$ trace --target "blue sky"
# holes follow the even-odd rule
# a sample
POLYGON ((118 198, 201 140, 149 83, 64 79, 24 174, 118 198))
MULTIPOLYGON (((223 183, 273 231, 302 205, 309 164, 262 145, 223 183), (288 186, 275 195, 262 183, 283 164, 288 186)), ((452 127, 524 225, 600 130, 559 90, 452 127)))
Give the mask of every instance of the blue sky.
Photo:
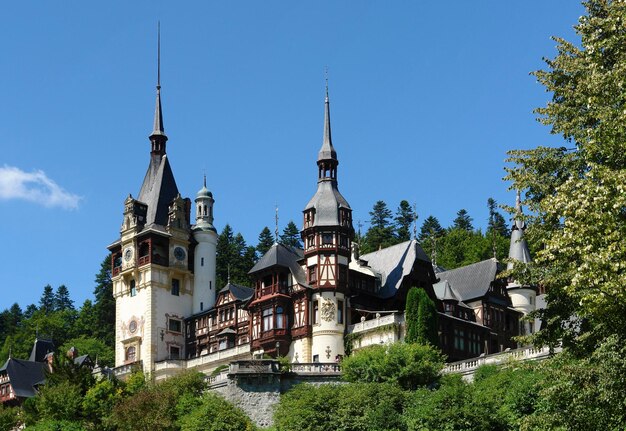
POLYGON ((2 213, 0 259, 1 287, 0 308, 37 302, 44 285, 67 285, 78 306, 93 294, 94 276, 109 244, 119 236, 124 198, 130 193, 137 195, 148 164, 156 78, 156 26, 162 21, 162 98, 169 157, 180 191, 193 199, 204 174, 215 197, 215 222, 219 231, 228 223, 254 245, 263 226, 274 226, 274 206, 278 204, 281 230, 291 218, 300 226, 301 211, 316 189, 316 153, 321 145, 325 66, 329 72, 333 141, 339 155, 339 187, 353 208, 355 221, 362 221, 366 230, 370 207, 381 198, 394 210, 402 198, 416 204, 421 223, 430 213, 449 226, 458 209, 467 208, 477 227, 484 227, 488 216, 486 201, 490 196, 507 205, 515 200, 502 178, 506 150, 562 143, 535 120, 533 108, 544 105, 550 97, 528 72, 543 67, 542 58, 556 55, 552 34, 574 40, 573 26, 584 10, 576 1, 534 0, 518 2, 486 1, 473 2, 379 1, 255 1, 221 2, 205 1, 5 2, 0 19, 0 208, 2 213))

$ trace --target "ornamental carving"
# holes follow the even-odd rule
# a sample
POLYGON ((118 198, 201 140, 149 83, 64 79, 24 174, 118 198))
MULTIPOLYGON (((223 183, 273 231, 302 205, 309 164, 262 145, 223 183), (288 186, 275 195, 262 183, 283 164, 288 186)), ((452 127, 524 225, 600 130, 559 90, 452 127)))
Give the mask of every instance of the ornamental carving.
POLYGON ((329 322, 335 319, 335 306, 331 299, 325 299, 324 300, 321 307, 321 315, 322 319, 329 322))

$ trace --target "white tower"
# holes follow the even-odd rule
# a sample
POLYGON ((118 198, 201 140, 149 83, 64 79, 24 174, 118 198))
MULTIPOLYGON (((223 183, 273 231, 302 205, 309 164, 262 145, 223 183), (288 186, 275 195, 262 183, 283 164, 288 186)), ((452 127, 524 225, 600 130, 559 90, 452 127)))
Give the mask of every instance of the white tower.
POLYGON ((216 257, 217 233, 213 223, 213 208, 214 200, 212 194, 206 187, 206 177, 205 175, 203 187, 199 191, 195 200, 196 208, 196 224, 192 230, 194 238, 198 243, 195 249, 194 262, 194 275, 193 314, 212 308, 215 304, 216 294, 215 278, 216 276, 216 257))
MULTIPOLYGON (((516 198, 516 214, 513 223, 511 233, 511 240, 509 254, 509 262, 506 268, 510 270, 514 267, 515 262, 530 263, 531 259, 527 243, 524 237, 524 233, 526 226, 522 216, 522 210, 520 193, 518 190, 516 198)), ((536 308, 536 303, 537 289, 533 286, 523 285, 516 280, 510 279, 507 287, 508 293, 511 299, 513 308, 523 313, 525 316, 536 308)), ((520 329, 521 334, 527 335, 536 331, 534 322, 522 321, 520 329)))

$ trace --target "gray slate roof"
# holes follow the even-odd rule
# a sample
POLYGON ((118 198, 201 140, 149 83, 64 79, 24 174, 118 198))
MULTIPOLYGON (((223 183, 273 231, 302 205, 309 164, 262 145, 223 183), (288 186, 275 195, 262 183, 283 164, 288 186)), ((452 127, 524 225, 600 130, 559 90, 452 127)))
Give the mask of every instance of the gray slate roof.
POLYGON ((0 374, 5 374, 9 377, 11 385, 16 396, 25 398, 35 396, 36 392, 34 386, 41 383, 45 380, 44 363, 9 358, 0 369, 0 374))
POLYGON ((246 301, 252 297, 254 293, 254 289, 249 287, 233 284, 229 282, 223 289, 221 289, 219 293, 226 292, 230 292, 234 296, 236 300, 246 301))
MULTIPOLYGON (((531 259, 529 249, 526 241, 524 237, 524 232, 526 228, 525 222, 523 219, 520 193, 518 190, 516 198, 516 215, 514 219, 511 234, 511 240, 509 252, 509 259, 518 261, 524 263, 530 263, 531 259)), ((515 264, 511 261, 507 263, 507 269, 512 269, 515 264)))
POLYGON ((340 224, 339 215, 339 208, 351 209, 348 203, 338 190, 337 182, 334 180, 323 179, 318 182, 317 191, 305 207, 305 211, 314 208, 315 210, 315 216, 313 226, 336 226, 340 224))
POLYGON ((441 281, 433 286, 436 292, 439 290, 443 293, 444 285, 443 283, 448 282, 461 301, 466 301, 483 296, 486 294, 491 284, 496 278, 497 273, 502 269, 500 264, 492 258, 487 260, 455 269, 438 273, 437 276, 441 281))
POLYGON ((35 341, 28 361, 37 362, 43 362, 45 359, 47 354, 55 351, 54 343, 50 340, 40 339, 35 339, 35 341))
POLYGON ((138 200, 148 205, 146 220, 146 225, 155 224, 166 226, 168 222, 168 215, 169 205, 179 193, 177 187, 167 156, 151 155, 150 163, 138 196, 138 200))
POLYGON ((318 161, 326 160, 331 159, 336 159, 337 155, 332 143, 331 135, 330 118, 330 111, 329 104, 328 89, 326 89, 325 108, 324 131, 323 139, 323 143, 318 155, 318 161))
POLYGON ((393 297, 401 286, 404 277, 410 274, 417 259, 427 262, 431 262, 428 257, 416 240, 410 240, 393 246, 360 256, 361 260, 366 261, 369 267, 382 276, 381 283, 381 288, 378 295, 383 298, 388 298, 393 297))
POLYGON ((306 280, 306 276, 303 269, 297 262, 303 258, 303 250, 288 246, 278 243, 274 243, 272 247, 262 256, 249 272, 249 274, 252 274, 274 266, 281 266, 289 269, 296 282, 301 285, 307 286, 306 280))

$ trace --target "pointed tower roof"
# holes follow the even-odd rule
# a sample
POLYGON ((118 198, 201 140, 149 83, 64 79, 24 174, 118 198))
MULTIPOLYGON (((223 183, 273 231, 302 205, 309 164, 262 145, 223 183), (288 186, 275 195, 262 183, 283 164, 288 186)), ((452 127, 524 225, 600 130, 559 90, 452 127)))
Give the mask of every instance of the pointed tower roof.
POLYGON ((318 155, 318 161, 329 160, 334 160, 338 163, 337 159, 337 155, 332 143, 331 133, 330 116, 329 98, 328 91, 328 82, 326 79, 325 113, 324 124, 323 143, 318 155))
POLYGON ((164 132, 160 93, 160 23, 159 25, 158 36, 157 93, 154 123, 154 129, 149 138, 151 142, 151 156, 150 163, 138 196, 138 200, 148 205, 146 220, 146 225, 155 224, 167 226, 169 205, 179 194, 177 187, 166 153, 166 145, 167 137, 164 132))
POLYGON ((328 92, 328 84, 326 87, 325 108, 324 131, 323 143, 318 155, 317 166, 318 164, 318 184, 317 191, 305 207, 304 212, 315 208, 315 214, 313 226, 336 226, 340 225, 339 214, 339 209, 342 208, 351 211, 349 204, 339 191, 337 183, 337 171, 338 161, 336 152, 332 144, 330 128, 330 114, 328 92))
MULTIPOLYGON (((530 254, 527 243, 524 237, 524 232, 526 228, 525 221, 523 220, 523 216, 520 193, 518 189, 516 197, 516 214, 514 218, 511 233, 511 240, 509 252, 509 259, 525 263, 531 262, 530 254)), ((507 265, 507 269, 513 269, 514 264, 511 260, 507 265)))
POLYGON ((457 297, 452 289, 450 284, 448 280, 444 280, 444 287, 443 296, 441 299, 445 301, 459 301, 458 297, 457 297))

